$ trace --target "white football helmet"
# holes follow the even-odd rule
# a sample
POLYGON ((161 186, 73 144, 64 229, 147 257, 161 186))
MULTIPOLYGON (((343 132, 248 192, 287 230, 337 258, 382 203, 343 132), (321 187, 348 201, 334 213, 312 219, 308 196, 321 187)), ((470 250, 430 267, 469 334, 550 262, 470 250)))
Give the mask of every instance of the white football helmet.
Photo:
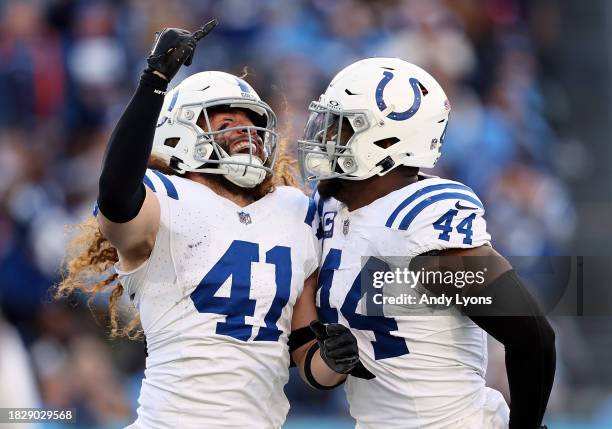
POLYGON ((310 116, 305 127, 303 138, 298 141, 298 154, 303 177, 308 180, 323 180, 337 177, 352 180, 364 180, 377 174, 382 176, 400 165, 427 168, 432 168, 438 159, 450 112, 450 104, 442 88, 431 75, 419 67, 397 58, 368 58, 352 64, 337 74, 319 100, 311 103, 309 108, 310 116))
POLYGON ((217 71, 208 71, 195 74, 187 78, 166 94, 155 133, 152 153, 166 161, 171 168, 180 173, 188 171, 221 174, 236 185, 247 188, 251 188, 262 182, 272 170, 278 146, 277 121, 276 116, 269 106, 263 102, 253 88, 243 80, 233 75, 217 71), (244 109, 249 113, 254 125, 226 128, 219 131, 212 130, 209 118, 209 109, 222 106, 244 109), (215 141, 215 135, 241 129, 248 137, 248 153, 238 153, 230 155, 227 147, 223 147, 215 141), (208 129, 204 130, 196 123, 202 114, 208 129), (263 145, 263 160, 256 156, 257 144, 263 145), (253 129, 258 137, 253 136, 253 129))

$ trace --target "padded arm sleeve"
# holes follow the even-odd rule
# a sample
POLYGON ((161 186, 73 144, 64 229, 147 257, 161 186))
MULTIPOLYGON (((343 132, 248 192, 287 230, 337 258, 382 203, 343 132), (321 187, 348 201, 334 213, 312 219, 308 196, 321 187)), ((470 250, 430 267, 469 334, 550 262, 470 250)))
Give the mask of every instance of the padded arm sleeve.
POLYGON ((486 305, 480 308, 473 306, 465 311, 475 323, 505 346, 505 356, 511 400, 510 421, 509 429, 534 429, 539 427, 542 421, 553 384, 556 364, 555 335, 553 330, 538 305, 513 270, 509 270, 484 289, 481 294, 492 297, 492 305, 486 305))
POLYGON ((146 193, 142 182, 145 174, 152 147, 157 120, 162 107, 168 82, 153 74, 144 72, 136 91, 117 124, 112 134, 104 157, 101 175, 99 181, 98 205, 101 212, 111 221, 117 223, 125 223, 135 218, 141 209, 146 193))

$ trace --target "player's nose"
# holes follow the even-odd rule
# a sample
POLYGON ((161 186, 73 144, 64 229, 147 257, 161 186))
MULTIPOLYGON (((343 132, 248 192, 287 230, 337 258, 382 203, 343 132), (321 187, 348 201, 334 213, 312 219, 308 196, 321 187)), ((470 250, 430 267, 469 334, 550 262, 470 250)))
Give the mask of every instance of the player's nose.
POLYGON ((250 121, 246 121, 243 123, 239 125, 243 127, 238 131, 243 134, 250 134, 252 139, 257 137, 257 131, 254 127, 254 124, 250 121))

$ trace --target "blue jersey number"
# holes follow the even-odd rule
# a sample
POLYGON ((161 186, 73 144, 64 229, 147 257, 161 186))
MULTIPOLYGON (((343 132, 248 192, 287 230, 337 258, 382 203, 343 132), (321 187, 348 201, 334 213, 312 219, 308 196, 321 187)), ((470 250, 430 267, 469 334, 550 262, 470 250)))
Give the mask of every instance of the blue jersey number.
MULTIPOLYGON (((251 242, 234 240, 225 253, 203 278, 190 296, 197 310, 201 313, 210 313, 226 315, 226 322, 218 322, 216 326, 216 334, 229 336, 246 342, 251 336, 253 326, 245 323, 245 316, 254 316, 256 301, 249 298, 251 282, 251 264, 259 261, 259 245, 251 242), (215 297, 215 292, 231 277, 231 288, 229 297, 215 297)), ((271 306, 264 319, 265 326, 260 327, 258 334, 253 340, 257 341, 277 341, 281 334, 276 324, 280 317, 283 309, 289 300, 291 280, 291 253, 289 247, 281 246, 275 246, 266 253, 266 262, 275 266, 276 293, 271 306)))
MULTIPOLYGON (((450 241, 450 233, 453 229, 451 225, 454 218, 458 213, 458 210, 450 209, 436 221, 433 224, 434 229, 442 231, 438 237, 440 239, 446 241, 450 241)), ((472 238, 473 234, 472 227, 473 222, 477 213, 473 213, 461 221, 456 227, 457 232, 464 235, 463 244, 470 245, 472 244, 472 238)))
POLYGON ((318 309, 319 318, 326 323, 337 323, 338 321, 337 309, 330 307, 330 292, 334 274, 340 265, 341 255, 341 250, 332 248, 327 255, 319 273, 318 284, 320 291, 320 305, 318 309))
MULTIPOLYGON (((351 286, 340 309, 340 311, 348 322, 351 328, 370 331, 374 333, 375 340, 372 344, 376 360, 401 356, 409 353, 405 340, 390 333, 398 330, 397 322, 392 317, 360 315, 356 312, 358 303, 368 289, 361 287, 363 281, 366 285, 371 283, 371 278, 363 276, 371 276, 372 272, 387 270, 388 266, 376 258, 370 258, 351 286)), ((319 317, 326 323, 338 323, 338 310, 330 306, 330 292, 334 274, 340 265, 341 255, 341 249, 330 249, 321 268, 319 279, 320 296, 319 317)), ((368 299, 368 304, 372 300, 368 299)))
POLYGON ((451 224, 454 217, 458 212, 459 210, 451 209, 442 216, 436 221, 433 224, 434 229, 442 231, 438 238, 445 241, 450 241, 450 232, 452 232, 452 228, 451 224))

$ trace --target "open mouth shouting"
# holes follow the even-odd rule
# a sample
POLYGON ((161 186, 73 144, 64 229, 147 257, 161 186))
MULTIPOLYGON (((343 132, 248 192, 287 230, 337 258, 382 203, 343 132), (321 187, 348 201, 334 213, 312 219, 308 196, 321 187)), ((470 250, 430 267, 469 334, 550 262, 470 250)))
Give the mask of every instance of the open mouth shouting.
POLYGON ((248 136, 241 136, 232 140, 224 146, 227 148, 226 150, 230 156, 237 154, 251 154, 256 157, 258 157, 263 163, 266 158, 264 154, 263 143, 261 139, 258 135, 250 137, 250 140, 248 136))

